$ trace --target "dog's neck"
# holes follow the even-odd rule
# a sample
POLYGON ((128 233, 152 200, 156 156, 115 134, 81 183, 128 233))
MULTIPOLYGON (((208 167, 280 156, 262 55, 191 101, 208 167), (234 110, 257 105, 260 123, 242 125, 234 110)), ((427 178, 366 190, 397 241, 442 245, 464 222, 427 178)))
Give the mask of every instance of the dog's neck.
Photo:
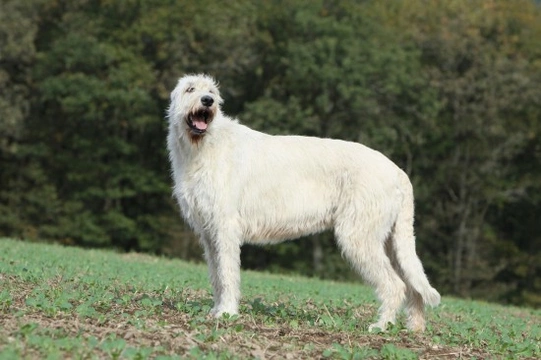
POLYGON ((203 146, 203 138, 196 142, 192 141, 191 136, 188 131, 182 128, 185 125, 181 123, 179 124, 171 124, 169 131, 169 137, 168 141, 176 148, 179 150, 175 153, 180 157, 179 161, 180 160, 184 163, 191 158, 197 153, 199 147, 203 146))
POLYGON ((227 137, 230 132, 226 129, 231 126, 238 126, 238 121, 225 116, 219 116, 221 115, 215 117, 213 121, 209 125, 208 130, 202 135, 200 135, 195 139, 188 129, 185 128, 183 123, 170 124, 169 129, 169 142, 178 149, 177 153, 181 162, 187 164, 200 156, 204 156, 207 151, 215 146, 217 142, 228 141, 227 137))
POLYGON ((193 134, 190 130, 185 128, 185 124, 181 123, 174 124, 171 124, 169 128, 169 140, 178 150, 178 155, 182 158, 180 159, 183 163, 187 163, 199 155, 208 145, 209 141, 212 136, 212 130, 209 129, 206 133, 198 135, 199 134, 193 134))

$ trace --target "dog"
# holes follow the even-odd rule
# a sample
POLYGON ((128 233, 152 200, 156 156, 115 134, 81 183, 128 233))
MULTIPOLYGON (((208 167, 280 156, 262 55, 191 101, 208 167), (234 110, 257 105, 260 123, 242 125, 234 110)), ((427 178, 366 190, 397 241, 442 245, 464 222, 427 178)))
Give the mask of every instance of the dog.
POLYGON ((343 255, 366 281, 373 286, 381 303, 378 321, 369 326, 369 330, 379 329, 385 331, 389 323, 395 323, 396 315, 405 303, 407 315, 407 328, 422 332, 425 328, 424 305, 437 306, 441 296, 429 283, 415 249, 413 188, 407 174, 381 153, 358 143, 306 136, 274 136, 253 130, 221 112, 223 102, 215 80, 206 74, 182 76, 172 92, 170 105, 167 112, 168 126, 167 144, 174 183, 173 192, 184 218, 199 236, 209 270, 214 302, 211 315, 215 317, 238 314, 240 295, 240 249, 243 244, 272 244, 332 229, 343 255))

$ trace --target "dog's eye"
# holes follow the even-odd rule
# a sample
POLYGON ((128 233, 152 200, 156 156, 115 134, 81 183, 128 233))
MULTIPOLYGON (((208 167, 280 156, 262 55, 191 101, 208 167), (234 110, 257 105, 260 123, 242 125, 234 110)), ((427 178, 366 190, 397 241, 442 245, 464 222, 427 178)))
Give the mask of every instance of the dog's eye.
POLYGON ((190 87, 189 88, 188 87, 186 91, 187 93, 191 93, 196 89, 194 87, 190 87))

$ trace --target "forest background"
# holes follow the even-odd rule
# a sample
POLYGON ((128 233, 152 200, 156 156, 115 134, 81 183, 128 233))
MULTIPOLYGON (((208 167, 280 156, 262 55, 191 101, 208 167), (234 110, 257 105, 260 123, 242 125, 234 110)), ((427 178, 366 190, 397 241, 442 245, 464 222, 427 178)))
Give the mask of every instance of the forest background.
MULTIPOLYGON (((171 195, 170 172, 165 145, 166 123, 164 117, 171 89, 184 73, 209 73, 219 80, 226 113, 259 130, 275 134, 298 134, 355 140, 382 151, 409 174, 415 187, 417 248, 430 279, 442 293, 536 307, 541 306, 541 10, 538 3, 526 0, 507 1, 483 0, 277 1, 71 0, 1 0, 0 9, 0 236, 81 246, 147 252, 201 261, 197 240, 182 221, 171 195)), ((267 248, 243 247, 242 267, 344 280, 356 279, 336 248, 330 232, 267 248)))

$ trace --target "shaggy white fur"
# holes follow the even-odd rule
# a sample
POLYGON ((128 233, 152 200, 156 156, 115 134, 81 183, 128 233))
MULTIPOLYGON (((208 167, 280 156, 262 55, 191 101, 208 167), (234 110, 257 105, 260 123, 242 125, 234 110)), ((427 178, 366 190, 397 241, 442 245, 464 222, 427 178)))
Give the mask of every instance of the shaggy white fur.
POLYGON ((384 330, 388 323, 394 323, 396 315, 405 301, 409 329, 420 332, 425 329, 424 305, 437 306, 441 296, 429 283, 416 252, 413 226, 414 210, 413 190, 407 175, 384 155, 361 144, 337 140, 298 136, 273 136, 253 130, 224 115, 219 107, 222 102, 215 80, 205 75, 189 75, 181 78, 171 95, 171 103, 168 110, 169 132, 167 140, 174 180, 174 193, 184 217, 199 236, 208 266, 213 289, 214 306, 210 313, 217 317, 225 313, 237 314, 240 295, 240 248, 243 243, 260 244, 276 243, 333 228, 336 240, 344 256, 363 277, 374 287, 381 304, 378 321, 368 327, 384 330))

